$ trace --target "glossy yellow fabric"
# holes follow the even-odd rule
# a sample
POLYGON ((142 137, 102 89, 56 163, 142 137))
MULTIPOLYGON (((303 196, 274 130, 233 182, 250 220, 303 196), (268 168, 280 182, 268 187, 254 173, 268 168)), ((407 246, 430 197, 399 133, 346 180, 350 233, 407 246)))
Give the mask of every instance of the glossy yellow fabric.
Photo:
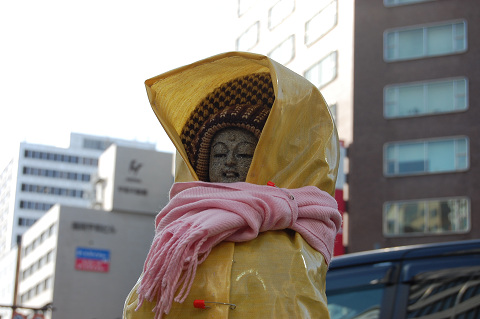
MULTIPOLYGON (((215 248, 204 263, 199 266, 191 292, 183 304, 174 303, 170 312, 165 318, 288 318, 329 318, 325 293, 325 276, 328 268, 322 255, 308 245, 299 234, 292 231, 271 231, 260 234, 255 240, 245 243, 224 242, 215 248), (224 305, 213 305, 211 309, 197 309, 192 306, 195 299, 233 303, 237 306, 234 311, 224 305)), ((153 318, 154 303, 145 302, 139 310, 135 312, 138 302, 138 297, 135 292, 136 285, 127 298, 124 310, 124 319, 140 319, 153 318)))
MULTIPOLYGON (((263 55, 239 52, 231 52, 212 57, 163 74, 146 81, 147 93, 154 112, 177 149, 175 182, 198 180, 189 162, 179 136, 184 125, 195 106, 211 91, 222 84, 237 77, 258 72, 267 72, 271 73, 276 99, 258 142, 246 182, 263 185, 272 180, 280 187, 291 188, 313 185, 334 195, 339 154, 338 135, 328 107, 318 89, 302 77, 263 55)), ((262 233, 254 240, 244 243, 223 243, 214 248, 205 262, 199 266, 191 292, 183 304, 174 303, 167 318, 329 318, 325 293, 325 275, 328 267, 322 255, 310 247, 299 234, 287 230, 262 233), (230 310, 228 306, 220 305, 204 310, 193 308, 193 299, 231 303, 237 304, 236 310, 230 310)), ((136 313, 137 296, 134 288, 127 299, 124 310, 124 318, 140 319, 153 318, 153 304, 147 302, 136 313)))

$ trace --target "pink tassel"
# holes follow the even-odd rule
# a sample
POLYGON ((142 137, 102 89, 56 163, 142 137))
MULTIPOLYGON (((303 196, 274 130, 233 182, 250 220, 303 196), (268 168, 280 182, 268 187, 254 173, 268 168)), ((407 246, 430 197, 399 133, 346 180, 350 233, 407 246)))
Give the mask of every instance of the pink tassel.
MULTIPOLYGON (((181 289, 175 298, 175 302, 183 302, 188 295, 194 280, 196 269, 199 263, 199 251, 203 243, 208 239, 207 232, 186 224, 177 229, 180 236, 165 232, 160 232, 155 238, 145 263, 143 278, 137 292, 139 296, 139 302, 137 308, 138 310, 145 300, 152 301, 156 300, 157 303, 154 309, 156 313, 155 318, 160 318, 163 313, 168 314, 171 308, 175 293, 181 286, 181 289)), ((201 262, 205 259, 201 257, 201 262)))

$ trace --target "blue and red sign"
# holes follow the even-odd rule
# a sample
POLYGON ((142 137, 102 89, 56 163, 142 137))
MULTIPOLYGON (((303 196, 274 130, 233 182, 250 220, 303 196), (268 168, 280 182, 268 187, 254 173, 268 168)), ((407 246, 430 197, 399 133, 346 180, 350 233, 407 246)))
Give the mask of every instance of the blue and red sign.
POLYGON ((12 317, 12 319, 25 319, 28 317, 25 315, 23 315, 17 312, 13 312, 12 317))
POLYGON ((110 263, 110 254, 109 250, 93 249, 89 248, 77 247, 76 250, 76 254, 75 269, 83 271, 102 272, 108 272, 110 263))

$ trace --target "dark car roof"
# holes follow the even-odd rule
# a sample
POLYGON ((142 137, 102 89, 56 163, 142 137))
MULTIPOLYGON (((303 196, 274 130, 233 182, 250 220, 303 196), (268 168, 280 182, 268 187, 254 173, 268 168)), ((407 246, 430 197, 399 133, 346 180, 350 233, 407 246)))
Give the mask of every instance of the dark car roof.
POLYGON ((331 262, 329 268, 331 269, 368 264, 396 261, 407 259, 412 259, 426 257, 462 254, 480 253, 480 239, 473 240, 459 241, 441 243, 416 245, 395 247, 355 253, 334 257, 331 262))

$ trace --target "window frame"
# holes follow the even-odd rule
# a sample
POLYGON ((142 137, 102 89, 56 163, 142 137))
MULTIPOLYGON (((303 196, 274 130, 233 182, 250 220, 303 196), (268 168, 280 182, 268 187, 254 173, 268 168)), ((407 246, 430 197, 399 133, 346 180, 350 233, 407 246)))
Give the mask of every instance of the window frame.
MULTIPOLYGON (((421 139, 411 140, 405 140, 388 142, 383 145, 383 176, 389 178, 395 178, 409 176, 427 175, 440 174, 447 174, 463 172, 470 170, 470 141, 468 136, 460 135, 456 136, 441 137, 421 139), (443 141, 448 141, 452 140, 455 141, 462 139, 466 140, 466 163, 465 168, 448 170, 449 171, 425 171, 425 168, 422 172, 402 173, 396 172, 388 174, 389 161, 387 155, 387 150, 388 146, 393 145, 423 143, 424 147, 426 143, 431 143, 443 141)), ((423 159, 424 164, 428 159, 428 151, 424 150, 423 159)), ((398 171, 397 165, 399 164, 398 158, 396 158, 394 164, 396 167, 393 171, 398 171)), ((459 154, 455 153, 454 155, 455 161, 458 155, 459 154)), ((453 146, 456 147, 456 144, 453 146)))
MULTIPOLYGON (((389 262, 369 263, 362 265, 354 265, 335 269, 327 273, 327 279, 326 292, 327 298, 331 298, 332 302, 329 307, 333 306, 335 301, 335 297, 339 296, 343 293, 352 293, 368 290, 377 290, 381 291, 381 299, 379 302, 379 312, 381 316, 387 318, 393 307, 389 306, 395 301, 395 291, 396 287, 393 279, 391 275, 399 266, 396 261, 387 261, 389 262)), ((331 317, 336 318, 332 312, 331 317)))
MULTIPOLYGON (((388 29, 383 32, 383 56, 384 62, 388 63, 421 59, 443 56, 455 55, 465 53, 468 49, 468 25, 466 19, 458 19, 454 20, 450 20, 432 23, 394 28, 388 29), (428 48, 426 42, 428 41, 425 36, 427 30, 435 27, 448 26, 452 26, 463 23, 464 27, 464 32, 463 36, 464 40, 464 49, 446 53, 434 54, 428 54, 427 50, 428 48), (414 30, 422 30, 422 55, 411 57, 398 57, 398 49, 394 49, 394 57, 390 58, 388 56, 389 49, 388 40, 389 33, 394 35, 398 43, 398 33, 406 31, 412 31, 414 30)), ((452 42, 454 41, 455 35, 452 34, 452 42)), ((396 43, 395 46, 398 48, 400 44, 396 43)))
POLYGON ((303 76, 320 90, 322 88, 334 81, 338 76, 338 52, 339 51, 335 50, 330 52, 324 56, 319 60, 313 64, 303 72, 303 76), (318 85, 310 80, 307 76, 307 73, 315 67, 317 66, 328 59, 331 55, 335 55, 334 59, 335 63, 335 73, 333 77, 327 81, 318 85))
MULTIPOLYGON (((471 231, 471 199, 467 196, 453 196, 449 197, 425 198, 422 199, 395 200, 384 202, 382 209, 382 233, 385 238, 396 238, 418 236, 442 236, 456 234, 464 234, 471 231), (447 202, 451 200, 462 200, 462 199, 466 201, 467 226, 465 230, 457 231, 440 231, 442 232, 429 231, 428 227, 429 225, 429 216, 428 205, 433 202, 447 202), (410 204, 415 203, 418 205, 424 205, 424 232, 408 232, 388 233, 388 221, 386 217, 388 212, 386 208, 390 205, 410 204)), ((396 216, 396 220, 397 224, 395 228, 398 228, 398 216, 396 216)), ((459 210, 454 213, 459 214, 459 210)))
POLYGON ((240 17, 250 10, 249 9, 253 6, 253 4, 256 2, 253 0, 238 0, 237 3, 237 16, 240 17), (244 3, 242 6, 242 2, 244 3))
POLYGON ((283 65, 287 65, 289 63, 294 59, 296 54, 295 39, 295 34, 291 34, 284 40, 279 44, 272 49, 267 55, 269 57, 273 59, 279 63, 283 65), (277 59, 276 60, 274 56, 271 56, 274 52, 282 47, 287 41, 291 41, 292 43, 291 54, 288 60, 286 61, 281 61, 277 59))
POLYGON ((246 29, 236 40, 236 50, 239 51, 246 51, 250 50, 256 46, 259 42, 260 25, 260 21, 257 20, 246 29), (239 47, 240 39, 241 41, 242 37, 249 33, 252 28, 256 28, 256 41, 252 45, 247 48, 243 48, 239 47))
MULTIPOLYGON (((478 265, 478 255, 470 253, 464 254, 457 250, 458 254, 447 253, 443 256, 431 256, 405 260, 401 269, 400 279, 396 285, 397 287, 396 303, 395 308, 397 312, 396 318, 409 318, 408 306, 411 305, 409 301, 410 300, 412 285, 417 285, 422 281, 418 280, 423 276, 437 272, 440 276, 435 276, 436 282, 435 286, 429 285, 433 292, 445 292, 447 289, 439 289, 441 282, 450 281, 440 274, 449 273, 448 277, 465 278, 462 274, 465 269, 472 268, 478 265)), ((431 307, 430 310, 442 310, 429 313, 432 318, 435 314, 439 318, 447 312, 461 315, 463 311, 457 312, 461 307, 462 302, 456 303, 460 300, 455 300, 455 302, 445 309, 431 307)), ((430 306, 434 303, 427 300, 433 295, 429 293, 423 301, 425 306, 430 306)), ((464 297, 466 292, 461 289, 457 291, 457 296, 464 297)), ((432 301, 446 300, 442 298, 436 298, 434 293, 432 301)), ((468 285, 470 280, 474 281, 473 276, 468 276, 471 278, 463 285, 468 285)), ((453 285, 448 288, 453 293, 452 287, 456 291, 453 285)), ((472 308, 467 307, 462 310, 467 311, 472 308)), ((471 303, 474 308, 479 306, 471 303)), ((411 318, 419 318, 421 317, 415 316, 411 318)), ((462 281, 456 281, 458 284, 462 281)))
POLYGON ((296 11, 296 0, 278 0, 275 4, 270 7, 268 11, 268 29, 271 30, 275 29, 275 28, 281 24, 296 11), (272 11, 274 11, 276 7, 282 4, 282 2, 287 2, 287 1, 294 5, 293 6, 290 12, 289 12, 285 15, 281 16, 275 24, 272 24, 272 11))
POLYGON ((305 22, 304 27, 304 44, 308 47, 312 46, 313 45, 322 38, 326 35, 338 25, 338 0, 330 0, 330 2, 326 5, 321 8, 318 12, 307 21, 305 22), (319 35, 313 39, 309 41, 308 38, 308 32, 307 27, 310 22, 321 15, 329 6, 333 4, 334 2, 335 10, 335 20, 334 24, 329 27, 329 28, 325 30, 319 35))
POLYGON ((410 5, 417 4, 425 2, 437 1, 435 0, 408 0, 407 2, 399 3, 398 4, 398 0, 392 0, 391 3, 388 3, 388 0, 383 0, 384 6, 387 7, 394 7, 406 5, 410 5))
MULTIPOLYGON (((410 82, 390 84, 385 86, 383 90, 383 115, 386 120, 398 119, 416 117, 430 116, 443 114, 458 113, 467 111, 469 108, 469 81, 467 77, 452 77, 450 78, 446 78, 421 81, 410 82), (465 84, 465 108, 461 109, 459 108, 455 108, 455 101, 454 104, 454 108, 452 110, 436 112, 428 112, 413 114, 402 115, 398 115, 398 91, 401 88, 421 86, 423 87, 423 107, 428 109, 430 105, 427 105, 426 101, 428 97, 428 86, 434 84, 444 83, 451 82, 455 88, 456 85, 455 82, 459 81, 463 80, 465 84), (397 96, 396 100, 397 106, 395 111, 395 115, 391 116, 387 116, 387 92, 389 89, 393 89, 397 90, 396 94, 397 96)), ((457 97, 455 90, 454 88, 454 96, 452 96, 453 100, 457 97)))

